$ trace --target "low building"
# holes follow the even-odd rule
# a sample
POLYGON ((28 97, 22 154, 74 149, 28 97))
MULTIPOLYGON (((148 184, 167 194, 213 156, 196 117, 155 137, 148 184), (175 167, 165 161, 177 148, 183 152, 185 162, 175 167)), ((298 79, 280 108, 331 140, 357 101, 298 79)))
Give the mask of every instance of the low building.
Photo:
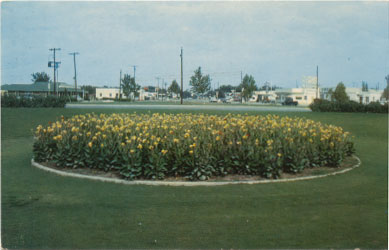
MULTIPOLYGON (((30 95, 38 95, 47 96, 53 94, 54 86, 54 82, 36 82, 31 84, 9 84, 1 85, 2 94, 5 93, 9 95, 23 96, 30 95)), ((63 82, 57 82, 57 91, 59 96, 75 96, 77 92, 80 97, 83 91, 79 88, 75 89, 74 86, 63 82)))
MULTIPOLYGON (((358 88, 346 87, 346 93, 350 100, 353 101, 364 104, 368 104, 372 102, 383 101, 382 94, 383 94, 383 90, 368 89, 369 90, 363 91, 362 88, 358 88)), ((323 88, 321 91, 321 99, 331 100, 331 96, 330 89, 334 90, 336 88, 323 88)))
POLYGON ((260 91, 254 91, 253 95, 252 96, 249 101, 252 102, 261 102, 263 103, 276 102, 277 96, 276 92, 274 91, 270 91, 262 90, 260 91))
POLYGON ((293 100, 298 102, 298 105, 301 105, 306 106, 312 103, 317 96, 316 96, 319 91, 318 95, 320 96, 320 88, 318 92, 315 88, 290 88, 286 89, 279 89, 275 90, 275 94, 277 95, 277 102, 283 103, 282 102, 288 97, 292 98, 293 100))
POLYGON ((380 101, 383 93, 383 91, 381 90, 367 89, 369 90, 364 91, 363 92, 361 88, 350 88, 346 87, 346 94, 349 96, 350 100, 358 102, 364 104, 368 104, 372 102, 375 102, 380 101))
POLYGON ((157 90, 159 89, 153 86, 147 86, 142 88, 141 88, 139 92, 139 99, 140 101, 149 100, 156 100, 157 98, 157 90))
POLYGON ((96 99, 100 100, 105 99, 118 99, 119 97, 119 92, 121 93, 120 97, 123 97, 123 91, 118 88, 111 88, 106 87, 102 88, 96 88, 96 99))

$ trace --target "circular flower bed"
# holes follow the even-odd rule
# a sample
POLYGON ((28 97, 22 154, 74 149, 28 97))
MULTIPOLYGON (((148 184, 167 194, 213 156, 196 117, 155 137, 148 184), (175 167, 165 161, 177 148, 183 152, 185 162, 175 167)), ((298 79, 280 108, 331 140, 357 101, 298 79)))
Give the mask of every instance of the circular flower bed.
POLYGON ((117 172, 122 177, 130 179, 163 179, 167 177, 182 177, 192 180, 205 180, 210 177, 232 175, 257 175, 269 178, 277 178, 283 173, 298 173, 307 168, 325 166, 338 167, 344 158, 354 152, 354 146, 349 134, 338 127, 300 118, 281 117, 274 115, 261 116, 235 115, 230 114, 223 116, 196 114, 126 114, 98 115, 94 114, 78 115, 67 119, 63 118, 44 127, 40 124, 35 131, 36 140, 33 147, 34 160, 38 162, 53 162, 57 167, 86 168, 117 172))

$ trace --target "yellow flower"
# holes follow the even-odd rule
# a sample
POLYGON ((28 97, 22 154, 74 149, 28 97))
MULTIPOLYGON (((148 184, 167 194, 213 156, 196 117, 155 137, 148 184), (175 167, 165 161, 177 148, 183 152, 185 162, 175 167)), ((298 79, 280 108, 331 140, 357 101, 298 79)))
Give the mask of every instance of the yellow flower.
POLYGON ((122 142, 121 145, 122 146, 124 147, 126 144, 122 142))
POLYGON ((277 154, 279 158, 280 157, 283 155, 280 153, 277 154))
POLYGON ((153 145, 149 146, 149 150, 153 150, 155 148, 152 146, 153 145))
POLYGON ((75 141, 79 138, 77 136, 73 136, 72 139, 74 141, 75 141))
POLYGON ((217 136, 216 139, 216 141, 219 141, 220 140, 220 136, 217 136))
POLYGON ((173 141, 174 143, 178 143, 179 141, 179 139, 174 138, 173 141))
POLYGON ((135 151, 136 150, 132 149, 131 148, 130 153, 134 153, 135 151))
POLYGON ((102 142, 100 146, 103 148, 104 146, 104 144, 102 142))
POLYGON ((161 152, 164 156, 168 151, 169 150, 163 150, 165 149, 161 150, 161 152))
POLYGON ((138 149, 142 149, 143 148, 142 144, 139 144, 137 147, 138 149))
POLYGON ((90 148, 94 145, 93 144, 92 142, 89 142, 88 145, 90 148))
POLYGON ((238 144, 236 145, 241 145, 241 142, 239 141, 235 142, 238 144))
POLYGON ((193 154, 193 150, 190 150, 189 153, 190 154, 192 155, 193 154))
POLYGON ((87 132, 86 136, 87 135, 88 138, 91 134, 91 132, 87 132))

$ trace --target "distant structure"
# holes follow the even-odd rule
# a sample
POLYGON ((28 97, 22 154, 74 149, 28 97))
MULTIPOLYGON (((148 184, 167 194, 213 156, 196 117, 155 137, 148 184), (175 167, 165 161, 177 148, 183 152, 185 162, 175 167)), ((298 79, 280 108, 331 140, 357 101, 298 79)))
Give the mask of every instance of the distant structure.
MULTIPOLYGON (((53 91, 54 87, 54 82, 36 82, 31 84, 6 84, 1 86, 2 93, 10 95, 23 96, 32 96, 37 95, 46 96, 50 95, 53 91)), ((56 82, 58 95, 61 96, 73 96, 77 93, 79 96, 83 92, 80 88, 76 90, 74 86, 63 82, 56 82)))

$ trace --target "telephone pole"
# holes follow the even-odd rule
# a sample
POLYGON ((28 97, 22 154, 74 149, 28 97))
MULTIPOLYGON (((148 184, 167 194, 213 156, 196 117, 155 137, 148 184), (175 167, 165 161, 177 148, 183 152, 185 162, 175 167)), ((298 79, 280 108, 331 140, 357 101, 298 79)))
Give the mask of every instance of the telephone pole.
POLYGON ((134 72, 134 82, 135 80, 136 67, 139 67, 136 65, 132 65, 134 72))
POLYGON ((69 53, 69 55, 73 55, 74 63, 74 73, 75 75, 74 76, 75 86, 76 100, 78 96, 77 89, 77 75, 76 71, 77 73, 76 68, 76 55, 80 54, 77 52, 71 52, 73 53, 69 53))
POLYGON ((166 88, 167 84, 168 83, 164 82, 165 90, 165 96, 166 98, 165 99, 167 100, 167 89, 166 88))
POLYGON ((319 95, 319 91, 318 76, 318 65, 317 67, 317 71, 316 74, 317 72, 316 85, 316 98, 317 100, 319 95))
POLYGON ((159 100, 159 83, 160 77, 156 77, 157 81, 158 81, 156 91, 157 89, 157 100, 159 100))
POLYGON ((56 87, 57 87, 56 84, 56 72, 57 66, 55 58, 55 52, 61 50, 61 48, 50 48, 49 51, 53 51, 54 59, 54 66, 53 64, 54 71, 53 69, 54 77, 53 93, 54 95, 57 91, 57 95, 58 95, 58 91, 56 87))
POLYGON ((183 104, 183 49, 181 46, 181 55, 180 53, 181 61, 181 90, 180 94, 181 100, 181 104, 183 104))
POLYGON ((121 89, 122 75, 122 70, 120 70, 120 74, 119 85, 119 99, 121 99, 121 89))

